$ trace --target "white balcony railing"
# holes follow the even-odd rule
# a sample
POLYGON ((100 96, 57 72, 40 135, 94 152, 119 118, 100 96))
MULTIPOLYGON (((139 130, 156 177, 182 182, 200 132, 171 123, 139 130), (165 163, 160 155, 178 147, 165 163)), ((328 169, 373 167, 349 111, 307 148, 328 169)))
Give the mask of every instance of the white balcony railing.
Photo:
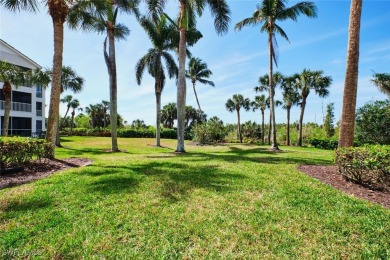
MULTIPOLYGON (((13 111, 30 112, 32 111, 32 107, 31 104, 26 103, 12 102, 11 103, 11 110, 13 111)), ((1 110, 5 110, 5 101, 0 101, 0 108, 1 110)))

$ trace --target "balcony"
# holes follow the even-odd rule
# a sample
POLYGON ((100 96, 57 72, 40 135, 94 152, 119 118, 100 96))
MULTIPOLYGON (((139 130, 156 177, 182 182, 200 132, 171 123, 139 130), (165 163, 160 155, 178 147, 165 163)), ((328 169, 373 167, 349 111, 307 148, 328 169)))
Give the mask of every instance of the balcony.
MULTIPOLYGON (((32 108, 31 104, 26 103, 12 102, 11 103, 11 111, 29 112, 32 112, 32 108)), ((3 101, 0 101, 0 110, 5 110, 5 101, 1 100, 3 101)))
POLYGON ((41 117, 42 115, 42 110, 36 110, 36 116, 37 116, 41 117))

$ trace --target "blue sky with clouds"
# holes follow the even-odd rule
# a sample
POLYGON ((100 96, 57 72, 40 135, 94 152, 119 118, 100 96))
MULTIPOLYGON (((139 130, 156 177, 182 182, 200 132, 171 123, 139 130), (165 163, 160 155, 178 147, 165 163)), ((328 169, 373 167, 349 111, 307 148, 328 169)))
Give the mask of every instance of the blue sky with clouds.
MULTIPOLYGON (((234 32, 234 24, 252 15, 259 1, 245 0, 228 0, 232 12, 229 32, 223 36, 218 36, 214 30, 212 17, 207 9, 198 20, 198 28, 205 36, 191 49, 193 56, 198 57, 205 61, 213 72, 212 79, 217 86, 213 87, 197 84, 197 91, 202 108, 209 117, 216 115, 227 123, 236 122, 236 115, 225 110, 225 101, 234 94, 239 93, 251 99, 256 95, 253 89, 257 84, 258 77, 268 73, 267 36, 259 31, 259 27, 248 27, 239 32, 234 32)), ((344 82, 350 1, 315 1, 318 8, 318 17, 314 19, 299 17, 297 22, 288 21, 279 23, 289 37, 290 43, 277 36, 279 47, 279 67, 274 69, 286 75, 300 72, 305 68, 313 70, 322 70, 333 79, 329 97, 323 99, 316 97, 313 92, 309 96, 304 121, 321 123, 323 112, 327 103, 334 102, 336 121, 340 117, 344 82)), ((128 26, 131 32, 127 40, 118 42, 116 46, 118 74, 118 111, 128 123, 136 119, 142 119, 148 124, 154 124, 155 116, 154 80, 145 72, 141 86, 136 85, 134 69, 136 63, 151 45, 147 36, 132 16, 121 16, 120 21, 128 26)), ((364 0, 362 18, 358 97, 358 107, 369 101, 387 98, 370 83, 372 72, 390 72, 390 1, 382 1, 364 0)), ((66 29, 64 45, 64 65, 72 66, 85 80, 85 90, 77 96, 83 107, 109 99, 107 71, 102 52, 104 36, 93 33, 88 33, 66 29)), ((37 13, 12 13, 0 7, 0 37, 17 49, 44 67, 51 67, 53 52, 52 22, 44 7, 37 13)), ((176 87, 174 81, 167 81, 162 97, 162 105, 176 101, 176 87)), ((260 123, 260 112, 242 112, 242 121, 253 120, 260 123)), ((196 107, 196 101, 189 81, 187 84, 187 104, 196 107)), ((177 1, 170 1, 166 12, 175 17, 178 9, 177 1)), ((279 107, 276 112, 276 122, 285 122, 285 111, 279 107)), ((298 120, 299 108, 295 106, 292 110, 292 121, 298 120)), ((63 104, 61 110, 63 115, 66 108, 63 104)), ((293 5, 297 1, 290 1, 287 5, 293 5)), ((281 92, 277 90, 277 99, 281 92)), ((46 93, 47 101, 50 95, 46 93)))

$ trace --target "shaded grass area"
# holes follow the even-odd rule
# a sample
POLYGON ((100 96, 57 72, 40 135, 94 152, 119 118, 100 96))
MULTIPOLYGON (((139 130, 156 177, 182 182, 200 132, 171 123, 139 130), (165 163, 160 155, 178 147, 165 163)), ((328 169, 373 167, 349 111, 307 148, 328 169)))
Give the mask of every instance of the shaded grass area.
POLYGON ((282 153, 271 153, 265 146, 241 145, 207 146, 203 147, 187 146, 188 154, 174 154, 175 141, 163 140, 163 148, 152 147, 153 139, 119 139, 120 153, 106 153, 110 146, 110 138, 68 137, 64 143, 65 148, 57 149, 57 157, 62 158, 75 156, 91 158, 95 163, 83 168, 68 170, 36 182, 0 191, 0 258, 18 258, 22 257, 41 258, 147 258, 316 258, 389 258, 390 211, 381 207, 343 194, 297 171, 296 166, 300 164, 332 164, 333 152, 314 149, 283 147, 282 153))

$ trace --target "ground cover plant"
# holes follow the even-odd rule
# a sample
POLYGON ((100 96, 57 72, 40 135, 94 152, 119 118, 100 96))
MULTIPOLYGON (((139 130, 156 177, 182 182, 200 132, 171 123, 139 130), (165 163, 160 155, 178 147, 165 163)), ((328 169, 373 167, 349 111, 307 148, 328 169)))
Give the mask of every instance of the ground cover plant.
POLYGON ((66 137, 60 141, 65 148, 56 149, 57 158, 81 157, 93 159, 93 163, 85 167, 67 170, 29 184, 0 190, 0 258, 19 258, 23 257, 71 259, 86 258, 140 258, 144 259, 177 258, 346 258, 356 259, 379 258, 385 259, 390 257, 389 225, 390 213, 389 209, 346 195, 296 170, 299 164, 333 165, 334 152, 312 148, 282 147, 283 152, 273 153, 265 146, 250 145, 186 146, 188 153, 182 154, 174 153, 176 141, 162 139, 162 148, 155 148, 153 139, 118 139, 122 152, 109 154, 110 138, 98 137, 66 137))

